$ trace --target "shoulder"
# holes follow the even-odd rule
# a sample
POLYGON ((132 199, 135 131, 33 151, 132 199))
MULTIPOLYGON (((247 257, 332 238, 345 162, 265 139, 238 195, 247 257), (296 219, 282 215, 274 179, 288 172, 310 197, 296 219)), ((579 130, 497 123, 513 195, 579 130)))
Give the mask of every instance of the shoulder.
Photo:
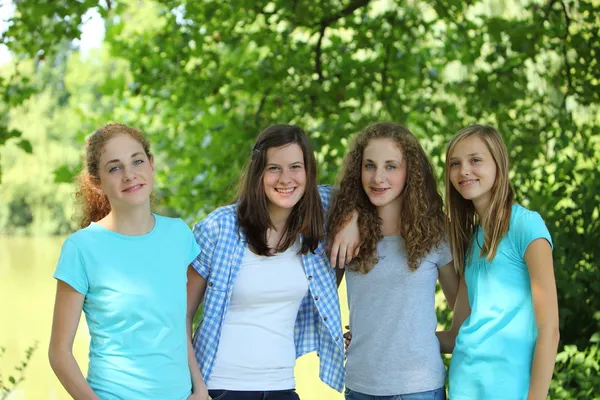
POLYGON ((525 230, 536 229, 540 224, 545 225, 545 224, 541 216, 538 212, 530 210, 518 204, 515 204, 512 206, 509 227, 511 230, 514 229, 520 231, 525 230))
POLYGON ((66 238, 63 244, 63 247, 68 246, 75 247, 80 249, 97 243, 102 237, 96 229, 95 225, 89 225, 88 227, 80 229, 75 232, 66 238))
POLYGON ((156 224, 157 226, 163 234, 167 234, 172 237, 176 235, 187 235, 191 233, 191 230, 187 223, 181 218, 168 217, 154 214, 156 219, 156 224))
POLYGON ((237 232, 238 228, 237 213, 237 205, 235 204, 220 207, 209 214, 203 219, 195 224, 194 231, 201 230, 212 232, 217 232, 228 231, 237 232))

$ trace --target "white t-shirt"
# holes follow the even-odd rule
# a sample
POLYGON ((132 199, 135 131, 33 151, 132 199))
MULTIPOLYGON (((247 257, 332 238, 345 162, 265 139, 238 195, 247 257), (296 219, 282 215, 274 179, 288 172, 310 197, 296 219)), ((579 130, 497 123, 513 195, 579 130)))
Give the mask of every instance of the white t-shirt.
POLYGON ((297 242, 285 251, 270 257, 259 256, 246 249, 240 270, 233 285, 231 302, 224 320, 213 371, 207 383, 208 388, 212 390, 266 391, 271 390, 286 390, 295 388, 294 371, 296 356, 294 337, 294 327, 300 305, 308 290, 308 281, 305 274, 301 257, 298 253, 301 245, 297 242))

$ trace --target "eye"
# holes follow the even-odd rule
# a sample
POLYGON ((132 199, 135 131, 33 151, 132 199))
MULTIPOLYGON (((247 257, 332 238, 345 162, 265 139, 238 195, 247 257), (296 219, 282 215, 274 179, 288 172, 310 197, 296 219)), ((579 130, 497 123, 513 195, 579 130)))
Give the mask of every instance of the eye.
POLYGON ((294 165, 290 168, 293 169, 301 169, 302 167, 301 165, 297 164, 295 165, 294 165))
POLYGON ((368 169, 372 169, 376 167, 375 166, 373 163, 369 163, 365 164, 364 168, 368 169))
POLYGON ((138 165, 143 163, 144 161, 145 160, 137 159, 139 160, 135 160, 133 163, 134 165, 138 165))
POLYGON ((392 164, 388 164, 386 167, 387 170, 394 170, 398 168, 396 166, 392 164))
POLYGON ((276 171, 278 171, 281 169, 277 166, 271 166, 266 170, 274 172, 276 171))
POLYGON ((455 167, 459 165, 459 162, 457 161, 453 161, 448 165, 451 167, 455 167))
POLYGON ((479 158, 474 158, 470 161, 473 163, 477 163, 483 161, 479 158))
POLYGON ((120 168, 119 166, 114 166, 110 168, 108 172, 111 173, 115 172, 121 169, 120 168))

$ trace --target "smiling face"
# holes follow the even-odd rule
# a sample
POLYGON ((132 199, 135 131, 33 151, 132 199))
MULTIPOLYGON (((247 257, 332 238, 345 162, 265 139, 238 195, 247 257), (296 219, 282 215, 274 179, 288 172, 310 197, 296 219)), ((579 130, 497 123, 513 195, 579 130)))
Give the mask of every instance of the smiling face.
POLYGON ((455 145, 448 162, 449 176, 451 182, 453 186, 464 199, 473 201, 475 208, 479 210, 484 210, 488 207, 496 178, 497 168, 496 163, 488 148, 481 138, 476 135, 472 135, 464 138, 455 145))
POLYGON ((149 206, 151 193, 153 188, 154 170, 153 159, 148 157, 141 143, 128 134, 119 134, 107 141, 100 156, 98 168, 100 181, 98 185, 98 190, 107 196, 112 208, 128 208, 140 206, 149 206))
POLYGON ((265 194, 269 204, 269 212, 272 216, 284 214, 288 216, 292 209, 301 199, 305 192, 307 180, 303 152, 300 146, 293 142, 292 144, 276 147, 269 148, 266 153, 266 164, 263 179, 263 185, 265 194))
POLYGON ((401 201, 401 195, 405 186, 407 174, 406 169, 406 161, 402 152, 393 139, 385 138, 379 138, 370 140, 364 150, 363 155, 361 175, 362 186, 370 201, 374 205, 379 208, 394 206, 399 208, 401 201))

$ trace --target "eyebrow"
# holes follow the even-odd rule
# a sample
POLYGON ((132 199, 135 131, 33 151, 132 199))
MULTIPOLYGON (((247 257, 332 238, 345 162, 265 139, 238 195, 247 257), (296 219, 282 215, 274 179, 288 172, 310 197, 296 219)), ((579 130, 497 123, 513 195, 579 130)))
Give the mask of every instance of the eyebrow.
MULTIPOLYGON (((121 161, 118 159, 114 159, 105 163, 105 167, 106 166, 112 163, 117 163, 121 161)), ((132 154, 130 158, 134 158, 135 157, 144 154, 141 152, 137 152, 133 154, 132 154)))
MULTIPOLYGON (((476 156, 483 156, 483 154, 478 152, 476 152, 474 153, 468 154, 467 157, 476 156)), ((460 158, 458 157, 450 157, 450 160, 454 160, 460 158)))
MULTIPOLYGON (((288 165, 304 165, 304 163, 300 161, 296 161, 298 162, 293 162, 288 165)), ((268 163, 267 166, 280 166, 280 164, 274 163, 268 163)))
MULTIPOLYGON (((402 162, 399 160, 392 159, 384 161, 384 163, 389 163, 393 162, 400 163, 402 162)), ((366 159, 365 162, 368 162, 375 163, 374 161, 370 159, 366 159)))

